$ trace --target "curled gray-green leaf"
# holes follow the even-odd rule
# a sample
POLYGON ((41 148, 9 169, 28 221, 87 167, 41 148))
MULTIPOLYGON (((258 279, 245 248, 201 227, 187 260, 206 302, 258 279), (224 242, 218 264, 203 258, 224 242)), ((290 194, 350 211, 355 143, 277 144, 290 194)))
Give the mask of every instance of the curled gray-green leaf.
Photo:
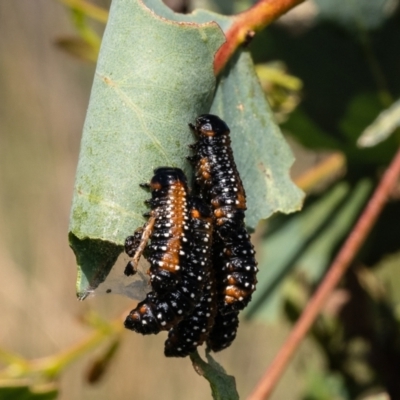
POLYGON ((174 13, 157 0, 114 0, 101 48, 83 135, 70 222, 70 242, 78 261, 77 293, 81 299, 93 291, 106 277, 120 252, 125 238, 144 222, 142 214, 145 210, 143 201, 150 196, 138 184, 150 180, 154 168, 161 166, 181 167, 190 177, 192 172, 185 156, 189 154, 187 146, 195 140, 188 126, 199 114, 213 112, 225 120, 231 128, 234 155, 246 189, 248 204, 245 224, 253 230, 259 221, 278 211, 288 213, 301 208, 303 193, 290 181, 289 172, 293 157, 277 126, 254 71, 252 60, 247 53, 238 54, 223 72, 215 94, 216 83, 213 71, 214 55, 225 39, 222 32, 214 20, 226 30, 231 21, 228 17, 202 11, 185 16, 174 13))
MULTIPOLYGON (((154 168, 164 165, 183 168, 186 172, 190 172, 185 156, 188 152, 187 145, 193 141, 188 125, 196 116, 209 110, 215 89, 215 79, 213 71, 214 54, 224 41, 224 36, 218 25, 213 22, 202 24, 175 22, 159 16, 139 0, 114 0, 111 7, 109 20, 104 34, 84 127, 70 220, 70 231, 71 245, 76 254, 79 266, 77 288, 78 295, 81 299, 98 286, 107 275, 122 247, 125 237, 144 221, 141 214, 146 211, 143 202, 149 195, 139 187, 139 183, 150 180, 154 168), (107 258, 100 261, 96 256, 99 252, 107 258), (91 245, 83 244, 79 241, 91 241, 91 245)), ((170 10, 159 4, 156 10, 169 14, 170 10)))

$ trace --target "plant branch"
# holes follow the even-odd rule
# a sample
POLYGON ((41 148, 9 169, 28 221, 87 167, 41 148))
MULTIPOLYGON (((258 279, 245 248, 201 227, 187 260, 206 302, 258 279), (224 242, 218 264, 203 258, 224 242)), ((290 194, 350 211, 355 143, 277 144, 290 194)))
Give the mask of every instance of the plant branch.
POLYGON ((33 360, 32 363, 34 367, 33 370, 42 371, 47 376, 51 378, 57 377, 64 369, 87 353, 115 335, 121 334, 123 330, 123 325, 120 317, 115 320, 110 322, 107 328, 99 329, 90 334, 81 341, 62 351, 57 354, 46 357, 41 359, 33 360))
POLYGON ((248 399, 249 400, 257 400, 268 399, 294 353, 316 319, 327 299, 342 277, 363 243, 380 213, 390 194, 397 182, 400 172, 400 150, 399 150, 383 176, 381 181, 349 236, 334 260, 322 283, 317 290, 311 299, 291 332, 289 336, 270 366, 248 399))
POLYGON ((233 23, 225 34, 226 38, 226 42, 221 47, 216 54, 214 61, 214 67, 215 75, 218 75, 231 57, 237 48, 254 36, 255 32, 262 30, 266 26, 291 9, 305 0, 259 0, 256 4, 246 11, 234 17, 233 23))
POLYGON ((14 354, 8 353, 0 349, 0 355, 9 365, 4 369, 0 371, 0 379, 15 378, 25 378, 31 376, 37 376, 37 372, 48 379, 55 379, 64 369, 100 344, 114 336, 121 335, 124 330, 121 316, 112 321, 97 327, 95 331, 91 333, 77 343, 66 349, 62 350, 58 353, 46 357, 30 360, 26 360, 14 354))

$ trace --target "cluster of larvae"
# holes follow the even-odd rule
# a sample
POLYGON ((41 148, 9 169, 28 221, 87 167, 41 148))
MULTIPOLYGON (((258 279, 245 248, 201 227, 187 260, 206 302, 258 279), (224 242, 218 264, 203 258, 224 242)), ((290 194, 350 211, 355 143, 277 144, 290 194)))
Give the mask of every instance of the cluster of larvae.
POLYGON ((181 169, 169 167, 156 168, 151 183, 140 185, 150 190, 152 198, 146 201, 151 210, 144 215, 149 218, 144 226, 137 229, 134 234, 126 239, 125 251, 132 258, 125 270, 126 276, 135 273, 141 255, 150 262, 149 271, 151 290, 125 320, 125 327, 145 335, 168 331, 164 352, 167 357, 185 357, 205 342, 210 349, 216 352, 228 347, 236 337, 239 311, 247 306, 255 289, 257 268, 254 249, 244 223, 246 196, 233 156, 228 127, 219 117, 208 114, 197 117, 195 125, 189 124, 197 137, 197 142, 190 146, 194 154, 188 158, 195 170, 194 189, 190 191, 186 177, 181 169))

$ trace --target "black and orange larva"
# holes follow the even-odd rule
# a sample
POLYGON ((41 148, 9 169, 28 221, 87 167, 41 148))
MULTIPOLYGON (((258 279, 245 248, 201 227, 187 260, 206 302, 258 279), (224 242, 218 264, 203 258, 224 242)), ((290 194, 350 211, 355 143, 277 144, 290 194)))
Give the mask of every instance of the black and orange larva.
MULTIPOLYGON (((199 199, 189 199, 189 217, 186 223, 189 229, 185 237, 191 237, 180 250, 182 265, 180 282, 170 291, 159 292, 155 287, 146 297, 128 316, 125 321, 125 327, 143 334, 156 334, 163 330, 168 330, 179 323, 184 317, 190 314, 198 303, 201 296, 208 277, 210 256, 212 241, 212 223, 211 212, 208 207, 201 203, 199 199)), ((159 242, 156 248, 153 244, 153 236, 150 236, 152 242, 148 247, 148 259, 154 259, 153 253, 159 250, 159 242)), ((165 252, 171 252, 171 248, 160 249, 165 252)), ((158 223, 156 219, 155 229, 158 223)))
MULTIPOLYGON (((244 309, 250 301, 257 282, 256 275, 258 271, 257 264, 254 256, 255 252, 250 240, 250 236, 244 226, 237 230, 236 235, 233 235, 228 239, 223 240, 220 249, 219 263, 215 263, 216 273, 218 277, 219 287, 219 312, 225 314, 244 309)), ((217 244, 216 251, 219 248, 217 244)))
POLYGON ((193 310, 193 303, 188 296, 184 295, 181 290, 177 289, 166 294, 161 298, 153 291, 147 294, 146 298, 138 304, 136 308, 132 310, 125 320, 124 324, 126 328, 142 334, 157 334, 161 331, 170 329, 174 326, 188 314, 193 310))
POLYGON ((203 271, 205 284, 201 296, 192 313, 188 315, 175 327, 170 330, 165 346, 164 354, 168 357, 186 357, 205 341, 212 326, 217 309, 216 285, 211 263, 211 240, 213 231, 213 227, 210 209, 198 198, 193 198, 191 210, 192 232, 193 244, 189 258, 194 268, 199 261, 201 265, 201 269, 193 268, 193 273, 199 276, 199 271, 203 271))
POLYGON ((152 199, 146 202, 151 206, 148 222, 127 239, 125 245, 126 252, 133 258, 124 271, 127 275, 133 273, 142 254, 151 262, 149 272, 153 289, 126 318, 125 324, 127 328, 143 334, 154 334, 164 330, 170 330, 165 346, 165 356, 183 357, 188 355, 206 340, 208 347, 214 351, 219 351, 229 346, 235 338, 238 325, 238 313, 249 303, 256 284, 257 263, 254 256, 254 250, 244 223, 247 197, 233 157, 228 127, 219 117, 212 115, 201 115, 191 127, 198 137, 197 143, 191 146, 195 153, 189 160, 195 165, 195 183, 203 200, 212 207, 212 214, 202 200, 189 196, 186 178, 180 169, 165 167, 156 169, 151 183, 147 185, 152 193, 152 199))
POLYGON ((214 323, 209 333, 207 340, 207 347, 215 352, 228 348, 235 339, 239 321, 238 318, 239 311, 234 309, 235 308, 225 302, 226 293, 225 293, 227 286, 225 280, 227 259, 225 255, 225 250, 223 241, 218 234, 215 233, 213 239, 213 254, 212 258, 217 286, 217 312, 214 319, 214 323))
POLYGON ((208 203, 212 205, 216 223, 216 228, 221 237, 229 237, 234 234, 237 228, 243 225, 244 217, 244 213, 246 209, 246 197, 243 185, 234 160, 230 137, 230 131, 225 122, 215 115, 206 114, 199 116, 196 120, 195 125, 190 124, 191 129, 194 131, 198 139, 196 143, 190 146, 193 150, 195 154, 188 158, 195 166, 196 183, 199 187, 202 195, 208 203))
POLYGON ((215 219, 215 230, 217 234, 214 249, 220 253, 218 260, 214 265, 219 286, 219 313, 225 314, 245 308, 250 300, 256 284, 257 263, 254 256, 255 252, 244 224, 246 205, 245 191, 233 157, 233 152, 230 145, 230 131, 226 123, 216 116, 208 114, 199 116, 196 120, 195 125, 190 125, 198 137, 198 141, 191 146, 195 153, 189 160, 195 165, 196 183, 204 199, 212 205, 215 219))
POLYGON ((125 244, 126 252, 134 258, 127 266, 125 274, 130 275, 136 268, 141 254, 146 250, 148 254, 147 258, 150 263, 149 273, 151 286, 159 295, 172 289, 180 282, 183 268, 186 262, 186 253, 190 242, 189 237, 190 233, 189 224, 189 212, 187 179, 182 170, 178 168, 161 167, 154 170, 154 175, 150 183, 141 185, 151 190, 152 199, 145 201, 151 208, 151 212, 144 214, 150 218, 143 227, 136 230, 134 235, 127 238, 125 244), (147 245, 150 238, 151 244, 147 245))
POLYGON ((169 331, 168 338, 165 343, 164 355, 168 357, 185 357, 197 349, 197 347, 202 345, 207 338, 214 324, 214 320, 217 310, 215 283, 214 279, 209 279, 204 287, 202 296, 191 314, 186 317, 169 331))
POLYGON ((239 311, 235 311, 224 315, 218 312, 215 318, 214 323, 207 340, 207 347, 216 352, 217 352, 229 347, 234 340, 236 336, 237 330, 239 323, 238 315, 239 311))
POLYGON ((196 282, 199 282, 199 287, 201 291, 208 278, 212 251, 213 223, 212 213, 210 207, 205 204, 202 199, 192 196, 189 199, 190 239, 190 243, 188 243, 189 251, 186 258, 186 262, 184 276, 196 282))

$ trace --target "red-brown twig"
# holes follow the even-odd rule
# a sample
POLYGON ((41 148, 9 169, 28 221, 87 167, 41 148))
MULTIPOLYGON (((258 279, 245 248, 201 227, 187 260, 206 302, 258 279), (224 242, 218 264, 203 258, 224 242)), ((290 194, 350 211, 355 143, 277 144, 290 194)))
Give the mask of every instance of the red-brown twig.
POLYGON ((215 75, 218 75, 239 46, 244 43, 258 31, 262 30, 266 26, 297 5, 305 0, 261 0, 246 11, 236 16, 233 23, 226 33, 226 41, 217 52, 214 61, 214 67, 215 75))
POLYGON ((261 379, 253 392, 248 398, 248 400, 261 400, 268 399, 294 353, 310 328, 314 322, 327 299, 340 280, 366 238, 381 211, 396 183, 400 174, 400 149, 386 171, 380 183, 346 241, 337 255, 323 281, 313 296, 285 342, 269 368, 261 379))

